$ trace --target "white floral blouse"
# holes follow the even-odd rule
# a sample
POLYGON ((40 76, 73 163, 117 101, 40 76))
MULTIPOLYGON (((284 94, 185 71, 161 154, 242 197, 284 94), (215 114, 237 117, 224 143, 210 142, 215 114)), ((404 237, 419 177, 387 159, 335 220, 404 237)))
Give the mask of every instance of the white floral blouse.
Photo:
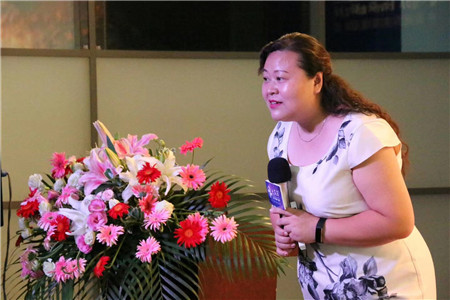
MULTIPOLYGON (((427 246, 416 227, 408 238, 375 247, 347 247, 325 244, 307 244, 307 252, 299 255, 298 266, 299 281, 305 299, 383 299, 394 297, 401 299, 436 299, 435 277, 432 259, 427 246)), ((315 216, 330 218, 343 218, 362 212, 368 209, 364 199, 353 182, 352 169, 384 147, 393 147, 400 144, 398 137, 388 123, 383 119, 356 113, 346 115, 334 143, 325 156, 314 164, 300 167, 291 165, 292 179, 289 185, 289 198, 297 202, 299 206, 315 216)), ((287 148, 292 122, 278 122, 269 139, 268 146, 269 159, 280 156, 288 159, 287 148)), ((398 153, 399 168, 401 166, 401 154, 398 153)))

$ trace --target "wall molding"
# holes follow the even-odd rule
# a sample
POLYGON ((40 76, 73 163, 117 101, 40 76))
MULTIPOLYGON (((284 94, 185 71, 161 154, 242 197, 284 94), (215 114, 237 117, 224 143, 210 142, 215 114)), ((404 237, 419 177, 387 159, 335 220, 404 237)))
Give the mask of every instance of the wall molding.
MULTIPOLYGON (((125 50, 110 50, 96 49, 95 47, 90 49, 33 49, 1 48, 1 56, 23 56, 46 57, 89 57, 94 56, 100 58, 140 58, 163 59, 171 58, 172 59, 259 59, 259 52, 199 51, 147 51, 125 50)), ((416 52, 405 53, 395 52, 330 52, 332 59, 450 59, 450 53, 446 52, 426 52, 428 53, 416 52)))
MULTIPOLYGON (((414 196, 415 195, 449 195, 450 193, 450 187, 434 187, 430 188, 409 188, 408 190, 410 194, 410 195, 414 196)), ((18 209, 20 205, 21 201, 12 201, 11 204, 11 208, 14 209, 18 209)), ((255 193, 255 194, 259 198, 266 200, 268 200, 267 193, 255 193)), ((8 201, 3 201, 2 206, 4 210, 8 209, 9 205, 8 201)))

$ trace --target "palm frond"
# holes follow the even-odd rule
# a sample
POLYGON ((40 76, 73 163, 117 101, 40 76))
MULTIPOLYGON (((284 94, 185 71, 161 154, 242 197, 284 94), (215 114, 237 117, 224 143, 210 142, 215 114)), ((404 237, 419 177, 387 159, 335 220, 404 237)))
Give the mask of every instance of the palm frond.
MULTIPOLYGON (((52 239, 50 250, 44 239, 51 239, 47 230, 34 226, 30 237, 23 241, 21 249, 13 250, 14 259, 9 266, 5 266, 9 271, 8 276, 9 292, 8 299, 57 300, 75 299, 79 300, 132 299, 197 299, 201 293, 201 274, 203 266, 216 270, 229 280, 261 276, 274 277, 287 265, 286 260, 277 255, 270 220, 258 194, 244 192, 252 185, 250 181, 234 175, 227 175, 220 171, 208 171, 207 181, 196 189, 174 184, 167 192, 164 185, 159 189, 155 189, 160 204, 165 201, 172 205, 172 209, 168 209, 170 217, 156 226, 147 219, 155 210, 144 209, 137 194, 121 201, 129 206, 124 216, 106 216, 110 225, 121 225, 124 232, 115 243, 106 247, 104 241, 99 240, 99 231, 91 228, 97 235, 97 241, 90 243, 91 249, 85 253, 73 236, 68 236, 61 240, 52 239), (44 264, 47 259, 51 259, 50 265, 62 257, 62 263, 66 257, 71 261, 81 259, 86 260, 85 270, 67 280, 55 275, 51 278, 43 274, 33 274, 22 280, 20 254, 28 245, 37 251, 25 256, 29 263, 36 263, 41 273, 48 272, 44 264), (224 244, 213 239, 213 235, 207 235, 208 227, 205 222, 216 222, 222 215, 233 219, 238 225, 235 238, 224 244), (181 221, 185 221, 189 216, 198 217, 204 222, 195 234, 201 235, 192 247, 188 247, 175 237, 178 228, 186 231, 191 229, 182 228, 181 221), (155 239, 161 248, 151 253, 151 262, 143 262, 135 256, 150 237, 155 239), (107 266, 99 265, 106 271, 99 271, 97 264, 104 258, 110 259, 107 266), (213 203, 216 192, 227 197, 213 203), (228 194, 231 198, 227 206, 228 194)), ((119 175, 113 176, 113 171, 109 169, 108 180, 95 188, 93 194, 97 195, 109 190, 116 197, 106 201, 119 201, 128 184, 122 181, 119 175)), ((93 201, 80 190, 81 204, 88 205, 83 201, 93 201)), ((79 203, 66 204, 78 211, 79 203)), ((29 218, 36 226, 40 216, 29 218)), ((109 150, 113 149, 111 141, 108 142, 109 150)), ((163 159, 164 152, 158 152, 163 159)), ((105 215, 108 209, 102 208, 105 215)), ((46 187, 52 189, 50 182, 46 187)), ((150 206, 155 203, 143 203, 150 206)), ((85 219, 89 215, 83 212, 85 219)), ((56 268, 52 273, 57 274, 56 268)), ((121 164, 126 167, 123 160, 121 164)), ((48 176, 50 180, 55 178, 48 176)))
MULTIPOLYGON (((207 268, 214 268, 229 279, 256 276, 274 276, 280 272, 283 272, 283 266, 287 266, 287 261, 276 253, 276 249, 270 219, 267 215, 267 211, 261 204, 260 200, 254 198, 261 198, 254 194, 235 194, 231 192, 233 199, 229 204, 226 210, 228 217, 234 217, 235 221, 239 224, 237 238, 226 244, 222 244, 210 242, 209 247, 208 259, 204 262, 207 268)), ((228 182, 234 184, 238 184, 234 190, 239 191, 248 187, 240 183, 241 181, 228 178, 228 182)))

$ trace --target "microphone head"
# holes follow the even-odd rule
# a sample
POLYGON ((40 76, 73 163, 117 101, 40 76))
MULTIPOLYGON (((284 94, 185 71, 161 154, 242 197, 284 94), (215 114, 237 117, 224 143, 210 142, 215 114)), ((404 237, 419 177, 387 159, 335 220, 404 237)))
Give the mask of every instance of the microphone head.
POLYGON ((291 172, 289 164, 285 158, 280 157, 276 157, 276 158, 271 159, 268 164, 268 178, 270 182, 275 183, 281 183, 290 181, 291 177, 291 172))

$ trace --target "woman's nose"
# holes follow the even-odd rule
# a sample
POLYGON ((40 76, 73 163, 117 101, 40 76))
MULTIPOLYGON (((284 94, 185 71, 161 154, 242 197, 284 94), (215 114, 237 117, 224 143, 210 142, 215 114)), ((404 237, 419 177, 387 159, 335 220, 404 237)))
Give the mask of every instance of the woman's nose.
POLYGON ((271 95, 276 94, 278 91, 277 86, 271 83, 270 83, 267 90, 268 94, 271 95))

